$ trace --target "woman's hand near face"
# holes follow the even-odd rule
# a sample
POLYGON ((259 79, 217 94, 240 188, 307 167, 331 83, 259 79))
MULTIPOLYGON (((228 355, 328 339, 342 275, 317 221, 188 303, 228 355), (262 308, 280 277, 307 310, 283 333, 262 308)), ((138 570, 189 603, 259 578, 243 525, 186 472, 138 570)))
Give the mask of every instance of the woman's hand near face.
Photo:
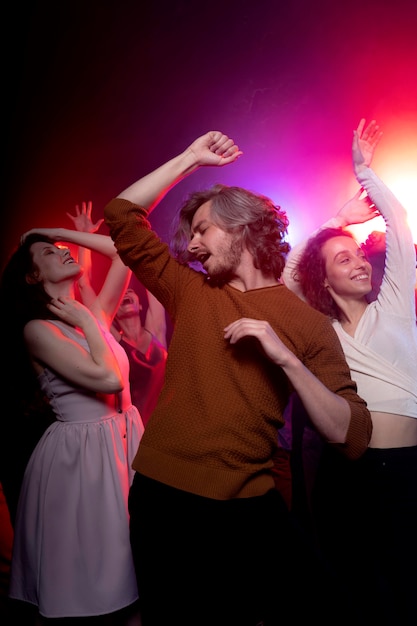
POLYGON ((92 320, 96 323, 95 318, 88 308, 78 301, 69 297, 58 297, 60 298, 54 299, 47 305, 50 311, 56 315, 65 322, 74 327, 82 328, 92 320))

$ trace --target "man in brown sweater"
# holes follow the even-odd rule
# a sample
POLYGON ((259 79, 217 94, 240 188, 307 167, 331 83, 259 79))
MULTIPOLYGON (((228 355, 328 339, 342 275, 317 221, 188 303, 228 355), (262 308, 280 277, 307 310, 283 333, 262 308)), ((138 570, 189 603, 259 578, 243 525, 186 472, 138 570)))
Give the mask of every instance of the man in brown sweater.
POLYGON ((147 215, 172 186, 202 166, 222 166, 236 161, 242 153, 228 136, 213 130, 196 140, 183 152, 124 190, 105 207, 105 219, 121 258, 170 314, 174 326, 167 362, 165 384, 142 439, 133 466, 137 472, 130 492, 131 538, 142 605, 143 626, 166 626, 179 623, 183 626, 251 626, 281 623, 295 616, 290 594, 308 594, 310 605, 316 603, 321 619, 323 572, 295 556, 287 510, 275 487, 271 470, 278 429, 284 424, 283 413, 291 391, 297 392, 320 435, 353 461, 367 449, 372 427, 366 404, 357 394, 338 339, 328 319, 298 299, 279 280, 289 247, 285 240, 288 224, 286 214, 269 199, 241 188, 220 185, 192 194, 180 211, 171 249, 151 230, 147 215), (202 272, 190 267, 190 262, 200 263, 202 272), (282 593, 291 612, 285 615, 282 593))

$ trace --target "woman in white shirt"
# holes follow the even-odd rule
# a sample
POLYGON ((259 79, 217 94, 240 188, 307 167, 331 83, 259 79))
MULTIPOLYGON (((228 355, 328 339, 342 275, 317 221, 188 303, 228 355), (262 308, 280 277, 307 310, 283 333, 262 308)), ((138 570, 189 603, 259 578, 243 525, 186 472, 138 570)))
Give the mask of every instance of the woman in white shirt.
POLYGON ((364 608, 365 623, 407 626, 415 623, 417 612, 417 541, 415 536, 417 525, 417 340, 415 301, 415 249, 405 210, 387 187, 370 168, 371 160, 382 133, 374 120, 366 127, 363 118, 353 136, 352 155, 355 175, 361 187, 357 194, 307 241, 293 248, 288 258, 283 277, 285 284, 318 310, 331 317, 361 397, 366 401, 372 417, 373 431, 368 450, 357 462, 347 463, 341 459, 331 458, 331 451, 325 450, 314 493, 317 532, 321 546, 339 573, 346 573, 346 584, 358 595, 357 600, 364 608), (386 224, 386 264, 380 290, 375 301, 370 301, 372 268, 363 249, 344 227, 369 220, 381 214, 386 224))

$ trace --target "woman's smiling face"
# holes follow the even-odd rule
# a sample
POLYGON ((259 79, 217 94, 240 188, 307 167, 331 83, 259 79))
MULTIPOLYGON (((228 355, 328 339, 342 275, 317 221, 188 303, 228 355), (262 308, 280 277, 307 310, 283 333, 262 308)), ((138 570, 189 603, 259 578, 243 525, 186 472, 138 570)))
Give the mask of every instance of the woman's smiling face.
POLYGON ((367 295, 372 290, 371 280, 372 272, 372 268, 363 251, 358 245, 355 240, 344 236, 338 236, 328 240, 323 244, 322 253, 325 264, 326 273, 325 286, 329 289, 330 293, 334 293, 341 297, 345 296, 351 298, 357 296, 361 298, 367 295))

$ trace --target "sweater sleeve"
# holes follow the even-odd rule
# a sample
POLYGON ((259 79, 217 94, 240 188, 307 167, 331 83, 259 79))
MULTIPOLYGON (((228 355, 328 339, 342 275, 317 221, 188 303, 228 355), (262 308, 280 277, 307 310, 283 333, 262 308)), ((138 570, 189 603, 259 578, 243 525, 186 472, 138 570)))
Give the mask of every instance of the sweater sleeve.
POLYGON ((115 198, 108 203, 104 210, 105 221, 120 257, 145 287, 149 291, 153 294, 169 313, 173 315, 172 305, 173 301, 173 292, 176 274, 179 270, 179 265, 171 256, 168 244, 162 241, 152 229, 148 219, 148 213, 146 209, 127 200, 119 198, 115 198))
POLYGON ((372 422, 369 413, 366 408, 366 403, 362 405, 350 402, 351 416, 345 443, 341 444, 330 444, 335 448, 339 450, 347 459, 354 460, 360 458, 368 448, 372 433, 372 422))
POLYGON ((338 336, 331 322, 326 316, 322 316, 321 321, 316 323, 315 328, 311 331, 309 355, 304 363, 312 372, 328 389, 342 397, 348 402, 350 409, 350 421, 345 441, 343 444, 328 442, 345 456, 350 459, 357 459, 367 450, 372 433, 372 421, 365 400, 357 394, 357 385, 352 379, 348 365, 338 336))

